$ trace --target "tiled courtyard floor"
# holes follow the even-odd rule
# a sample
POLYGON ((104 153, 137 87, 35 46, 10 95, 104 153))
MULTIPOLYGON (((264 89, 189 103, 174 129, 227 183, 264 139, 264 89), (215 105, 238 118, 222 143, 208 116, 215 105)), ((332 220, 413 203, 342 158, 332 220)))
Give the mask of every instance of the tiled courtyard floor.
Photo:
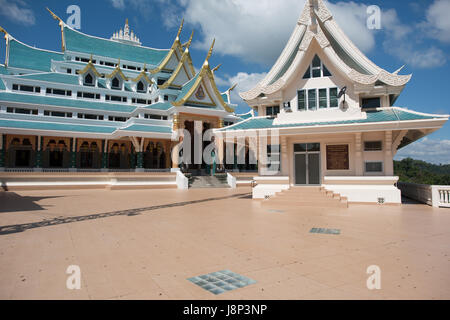
POLYGON ((240 188, 236 190, 217 189, 126 191, 81 190, 0 192, 0 299, 359 299, 450 299, 450 209, 435 209, 421 204, 408 204, 401 206, 375 206, 351 205, 348 209, 272 207, 250 199, 250 188, 240 188), (222 270, 230 270, 253 280, 257 283, 217 295, 207 291, 187 279, 222 270), (77 265, 81 267, 82 283, 81 290, 67 290, 66 285, 68 265, 77 265), (381 269, 381 290, 368 291, 366 268, 371 265, 378 265, 381 269), (340 229, 340 235, 309 233, 312 228, 340 229))

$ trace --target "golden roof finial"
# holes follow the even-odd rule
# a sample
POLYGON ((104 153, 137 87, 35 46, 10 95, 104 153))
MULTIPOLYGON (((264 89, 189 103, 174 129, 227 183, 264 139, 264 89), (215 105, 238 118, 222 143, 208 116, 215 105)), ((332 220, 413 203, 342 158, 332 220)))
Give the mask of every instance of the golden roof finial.
POLYGON ((47 7, 46 9, 47 9, 54 19, 60 21, 58 22, 63 22, 61 18, 60 18, 47 7))
POLYGON ((177 35, 177 37, 175 38, 179 39, 179 37, 182 31, 184 23, 184 18, 183 18, 180 25, 177 35))
POLYGON ((237 83, 236 83, 231 87, 227 90, 227 91, 231 92, 232 91, 237 87, 237 83))
POLYGON ((8 33, 5 29, 0 26, 0 32, 4 33, 6 35, 4 36, 8 35, 8 33))
POLYGON ((89 63, 92 63, 93 59, 93 55, 91 52, 89 63))
POLYGON ((215 43, 215 38, 214 38, 211 46, 208 52, 208 54, 206 58, 205 63, 208 62, 208 61, 210 58, 212 54, 215 43))
POLYGON ((190 46, 192 42, 194 34, 194 30, 193 29, 190 37, 187 43, 186 44, 186 50, 189 49, 190 46))
POLYGON ((128 18, 126 18, 125 24, 128 25, 129 23, 128 22, 128 18))
POLYGON ((223 64, 220 64, 218 65, 214 68, 211 70, 214 72, 218 70, 222 65, 223 64))

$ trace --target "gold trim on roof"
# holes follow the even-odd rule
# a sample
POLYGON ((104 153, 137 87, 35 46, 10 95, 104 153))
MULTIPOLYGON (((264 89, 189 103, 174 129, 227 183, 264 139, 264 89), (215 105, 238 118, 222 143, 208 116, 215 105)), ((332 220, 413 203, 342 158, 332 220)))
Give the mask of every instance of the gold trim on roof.
POLYGON ((208 63, 209 60, 212 55, 213 50, 215 43, 215 38, 214 38, 210 48, 208 52, 207 56, 205 60, 205 64, 208 63))
POLYGON ((63 29, 65 25, 64 21, 54 13, 47 7, 46 9, 47 9, 54 19, 59 21, 59 25, 61 29, 62 46, 62 50, 64 53, 65 49, 65 42, 64 31, 63 29))
POLYGON ((78 74, 82 75, 86 73, 88 70, 92 70, 97 77, 101 77, 101 75, 96 69, 93 63, 92 62, 92 56, 91 54, 91 58, 89 62, 83 69, 78 71, 78 74))
POLYGON ((146 65, 145 63, 144 66, 144 67, 141 73, 135 78, 130 80, 137 83, 137 82, 143 78, 149 83, 147 84, 151 84, 153 83, 151 79, 147 76, 146 65))
POLYGON ((121 69, 120 64, 120 59, 119 57, 118 62, 116 67, 111 74, 105 76, 110 79, 112 78, 117 74, 118 74, 124 79, 122 80, 128 81, 128 79, 124 74, 121 69))
POLYGON ((54 19, 59 21, 60 22, 64 23, 63 20, 54 13, 47 7, 46 9, 47 9, 54 19))
POLYGON ((221 64, 217 65, 214 69, 213 67, 212 72, 217 72, 215 71, 219 70, 219 68, 223 65, 221 64))
POLYGON ((4 28, 0 26, 0 32, 4 33, 6 37, 8 34, 8 33, 4 28))
POLYGON ((183 49, 180 42, 179 37, 183 28, 184 23, 184 19, 182 19, 177 35, 173 43, 171 48, 166 56, 163 60, 159 65, 159 66, 152 70, 148 71, 152 74, 160 73, 159 72, 164 69, 170 60, 173 55, 177 56, 176 51, 179 50, 180 52, 184 50, 183 49))
MULTIPOLYGON (((220 104, 227 112, 234 112, 234 109, 228 106, 226 102, 224 101, 220 92, 219 91, 215 82, 214 75, 208 64, 207 63, 206 59, 204 64, 198 75, 198 77, 192 87, 179 102, 172 102, 172 105, 178 107, 185 105, 186 102, 188 102, 190 97, 196 92, 198 88, 206 78, 207 77, 210 82, 212 88, 214 93, 220 104)), ((204 104, 206 103, 196 102, 199 104, 204 104)), ((205 85, 205 90, 209 93, 205 85)), ((215 100, 210 97, 212 102, 215 100)))
POLYGON ((175 70, 167 81, 158 88, 162 89, 166 89, 171 86, 173 85, 173 83, 179 74, 183 67, 188 77, 188 79, 191 79, 187 71, 184 67, 184 63, 188 60, 190 59, 189 48, 192 42, 194 31, 192 31, 191 35, 185 50, 175 70))

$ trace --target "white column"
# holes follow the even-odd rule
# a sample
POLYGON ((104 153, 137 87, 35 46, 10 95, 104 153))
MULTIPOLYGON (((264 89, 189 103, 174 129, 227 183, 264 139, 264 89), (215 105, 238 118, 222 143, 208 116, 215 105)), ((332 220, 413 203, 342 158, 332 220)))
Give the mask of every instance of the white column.
POLYGON ((194 150, 191 151, 194 152, 194 165, 200 165, 202 164, 203 142, 203 122, 201 121, 194 121, 194 137, 191 137, 191 139, 194 139, 194 150))
POLYGON ((392 145, 392 131, 386 131, 385 134, 385 155, 384 168, 384 172, 386 176, 393 176, 394 174, 393 162, 392 145))
POLYGON ((355 175, 358 176, 363 176, 363 168, 362 149, 362 133, 358 132, 360 133, 356 133, 355 138, 355 175))
POLYGON ((280 140, 280 153, 281 157, 280 162, 281 160, 281 174, 285 176, 288 175, 289 175, 289 168, 288 153, 288 149, 287 138, 284 136, 282 136, 280 140))

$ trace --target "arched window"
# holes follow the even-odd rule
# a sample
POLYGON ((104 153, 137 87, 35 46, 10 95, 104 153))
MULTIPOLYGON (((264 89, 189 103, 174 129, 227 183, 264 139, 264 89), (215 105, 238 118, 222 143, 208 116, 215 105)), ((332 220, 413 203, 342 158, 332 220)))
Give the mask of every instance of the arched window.
POLYGON ((332 76, 328 69, 326 67, 322 62, 318 55, 315 55, 311 63, 303 77, 303 79, 326 77, 332 76))
POLYGON ((121 89, 120 86, 120 82, 118 78, 116 76, 114 79, 113 77, 112 84, 112 88, 117 89, 121 89))
POLYGON ((145 86, 143 82, 141 81, 139 81, 137 85, 137 91, 140 92, 145 92, 145 86))
POLYGON ((89 73, 88 72, 84 78, 84 84, 86 85, 93 86, 94 84, 94 80, 93 76, 89 73))

